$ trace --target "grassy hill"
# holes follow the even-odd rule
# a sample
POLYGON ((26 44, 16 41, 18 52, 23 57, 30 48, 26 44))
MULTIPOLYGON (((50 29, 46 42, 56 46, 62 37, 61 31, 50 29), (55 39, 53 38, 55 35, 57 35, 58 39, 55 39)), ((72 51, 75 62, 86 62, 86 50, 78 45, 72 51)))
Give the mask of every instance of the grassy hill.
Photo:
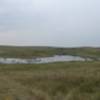
POLYGON ((40 57, 48 56, 59 55, 63 55, 61 54, 66 55, 75 55, 79 56, 88 57, 94 58, 97 59, 95 58, 100 57, 100 48, 83 47, 81 48, 63 48, 47 47, 21 47, 5 46, 0 46, 0 57, 12 57, 21 58, 25 58, 40 57))

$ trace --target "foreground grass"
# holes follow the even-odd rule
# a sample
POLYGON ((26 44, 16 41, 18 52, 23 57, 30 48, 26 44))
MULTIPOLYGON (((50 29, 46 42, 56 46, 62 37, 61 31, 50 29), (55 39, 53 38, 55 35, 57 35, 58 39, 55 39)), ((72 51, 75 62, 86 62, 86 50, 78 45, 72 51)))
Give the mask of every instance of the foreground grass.
POLYGON ((7 57, 22 58, 26 58, 39 57, 43 57, 57 55, 73 55, 77 56, 90 57, 96 59, 99 57, 100 57, 100 48, 88 48, 90 47, 84 48, 86 47, 78 48, 62 48, 46 47, 16 47, 4 46, 0 46, 0 57, 7 57))
POLYGON ((65 63, 54 63, 50 64, 32 65, 0 65, 0 100, 100 100, 100 62, 71 62, 65 63))

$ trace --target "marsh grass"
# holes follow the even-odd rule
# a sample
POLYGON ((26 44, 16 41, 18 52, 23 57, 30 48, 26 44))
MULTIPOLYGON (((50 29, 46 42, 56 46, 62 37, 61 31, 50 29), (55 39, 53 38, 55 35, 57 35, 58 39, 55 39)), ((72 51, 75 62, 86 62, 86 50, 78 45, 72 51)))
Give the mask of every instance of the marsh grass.
POLYGON ((88 58, 86 57, 88 57, 92 58, 96 60, 98 59, 99 56, 100 58, 100 48, 83 47, 81 49, 81 47, 79 48, 63 48, 47 47, 22 47, 6 46, 0 46, 0 57, 9 58, 9 57, 12 58, 10 57, 17 58, 28 58, 39 57, 43 57, 57 55, 67 55, 80 56, 88 58))
POLYGON ((54 63, 50 64, 30 65, 0 65, 0 100, 100 100, 100 62, 67 62, 62 63, 54 63))

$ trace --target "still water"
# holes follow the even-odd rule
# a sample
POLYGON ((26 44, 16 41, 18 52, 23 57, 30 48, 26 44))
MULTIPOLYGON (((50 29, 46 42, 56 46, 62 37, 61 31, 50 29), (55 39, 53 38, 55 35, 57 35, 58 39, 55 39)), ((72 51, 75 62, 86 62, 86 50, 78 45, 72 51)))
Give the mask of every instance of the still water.
POLYGON ((48 63, 59 62, 63 62, 76 61, 91 61, 93 60, 89 58, 85 58, 77 56, 63 55, 54 55, 56 56, 48 57, 39 57, 31 59, 27 59, 15 58, 0 58, 0 64, 35 64, 48 63))

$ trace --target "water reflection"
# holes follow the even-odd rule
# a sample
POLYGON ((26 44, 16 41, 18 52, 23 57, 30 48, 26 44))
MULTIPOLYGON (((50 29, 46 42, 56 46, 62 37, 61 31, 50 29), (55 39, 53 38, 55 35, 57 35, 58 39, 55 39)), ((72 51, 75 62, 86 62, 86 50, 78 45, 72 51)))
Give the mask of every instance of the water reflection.
POLYGON ((0 58, 0 63, 3 64, 34 64, 47 63, 58 62, 62 62, 67 61, 65 62, 72 61, 91 61, 93 60, 89 58, 85 58, 77 56, 63 55, 58 56, 60 55, 54 55, 56 56, 48 57, 42 57, 30 59, 26 59, 16 58, 0 58))

